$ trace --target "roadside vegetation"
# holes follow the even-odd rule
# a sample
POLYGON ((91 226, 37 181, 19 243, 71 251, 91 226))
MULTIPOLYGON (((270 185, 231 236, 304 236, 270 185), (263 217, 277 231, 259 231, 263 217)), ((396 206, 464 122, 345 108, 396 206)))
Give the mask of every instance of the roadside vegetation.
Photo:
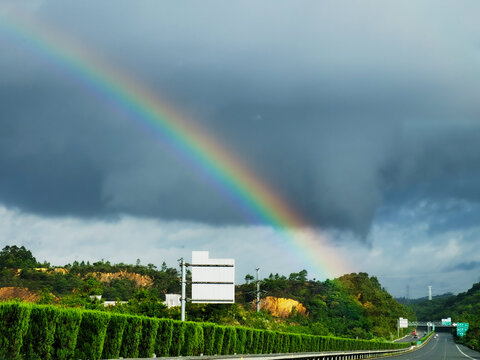
MULTIPOLYGON (((206 304, 187 304, 187 319, 196 322, 207 322, 225 326, 245 327, 273 331, 312 335, 391 340, 397 334, 396 321, 399 317, 415 318, 413 312, 403 305, 396 302, 380 284, 376 278, 364 273, 345 275, 337 279, 321 281, 309 279, 306 270, 288 275, 271 274, 262 281, 262 310, 257 313, 254 304, 256 284, 252 275, 246 274, 244 283, 236 286, 236 303, 228 305, 206 304), (266 306, 267 298, 299 303, 298 307, 293 307, 284 315, 280 316, 266 306)), ((179 273, 176 268, 168 267, 165 262, 158 268, 153 264, 142 265, 139 259, 135 265, 115 264, 102 260, 93 263, 81 261, 61 266, 53 266, 47 262, 39 263, 30 251, 23 247, 7 246, 0 253, 0 295, 8 290, 22 289, 31 293, 35 303, 54 305, 61 307, 172 319, 179 319, 181 310, 177 307, 167 309, 163 302, 166 293, 180 293, 179 273), (105 300, 124 302, 115 306, 106 307, 101 303, 105 300), (101 300, 92 300, 92 295, 103 295, 101 300)))
POLYGON ((454 322, 465 322, 469 323, 469 329, 464 337, 456 337, 457 342, 462 343, 476 350, 480 350, 480 283, 476 283, 467 291, 457 295, 447 294, 441 296, 435 297, 430 301, 426 298, 416 300, 411 302, 409 305, 416 314, 418 319, 423 320, 439 320, 443 318, 451 317, 454 322))
POLYGON ((182 321, 141 316, 124 315, 99 311, 71 309, 64 309, 55 306, 26 304, 19 302, 2 302, 0 306, 2 321, 0 325, 0 359, 76 359, 151 358, 154 354, 158 356, 183 356, 245 354, 259 354, 356 350, 402 349, 410 345, 408 344, 339 338, 335 337, 285 333, 240 327, 223 326, 209 323, 182 321))

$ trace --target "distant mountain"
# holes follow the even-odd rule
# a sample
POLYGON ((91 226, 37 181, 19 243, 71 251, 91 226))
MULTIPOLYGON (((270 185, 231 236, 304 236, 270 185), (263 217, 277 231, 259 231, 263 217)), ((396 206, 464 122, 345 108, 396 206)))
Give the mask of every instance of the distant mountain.
MULTIPOLYGON (((411 299, 403 297, 395 298, 396 301, 402 304, 407 305, 421 303, 422 303, 429 300, 427 296, 419 298, 413 299, 411 299)), ((435 299, 439 299, 448 298, 454 296, 454 294, 450 292, 439 295, 436 295, 432 296, 432 300, 435 299)))
POLYGON ((453 322, 468 322, 470 326, 465 338, 460 340, 471 347, 476 349, 480 349, 480 283, 476 283, 466 292, 460 293, 457 295, 446 294, 434 298, 430 301, 426 298, 417 300, 409 304, 412 309, 420 320, 439 320, 443 318, 451 317, 453 322))

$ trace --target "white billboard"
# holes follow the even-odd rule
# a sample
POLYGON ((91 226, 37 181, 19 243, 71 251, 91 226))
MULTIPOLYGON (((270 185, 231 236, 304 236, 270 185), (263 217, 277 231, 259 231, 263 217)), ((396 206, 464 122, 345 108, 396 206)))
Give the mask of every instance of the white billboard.
POLYGON ((408 328, 408 319, 400 318, 399 319, 399 328, 408 328))
POLYGON ((235 263, 234 259, 209 259, 209 251, 192 251, 192 262, 190 265, 192 272, 192 303, 235 303, 235 263))

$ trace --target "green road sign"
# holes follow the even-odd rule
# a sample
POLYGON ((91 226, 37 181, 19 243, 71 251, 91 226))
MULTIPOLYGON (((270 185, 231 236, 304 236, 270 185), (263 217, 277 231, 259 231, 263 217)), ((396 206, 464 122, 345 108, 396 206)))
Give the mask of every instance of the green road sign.
POLYGON ((457 336, 461 337, 465 336, 466 333, 469 327, 469 323, 457 323, 457 336))

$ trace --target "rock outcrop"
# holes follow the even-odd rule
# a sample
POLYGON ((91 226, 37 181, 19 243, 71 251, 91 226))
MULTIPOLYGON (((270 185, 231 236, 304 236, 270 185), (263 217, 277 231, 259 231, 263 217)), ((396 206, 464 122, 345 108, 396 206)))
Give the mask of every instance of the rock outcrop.
POLYGON ((293 312, 298 313, 304 315, 307 313, 306 309, 301 303, 297 301, 292 299, 280 298, 269 296, 261 300, 260 307, 270 312, 274 316, 278 317, 285 318, 289 317, 293 312))
POLYGON ((124 271, 121 271, 113 273, 108 273, 96 272, 89 274, 95 277, 101 282, 108 283, 114 280, 121 279, 128 279, 134 281, 138 287, 139 286, 149 288, 153 285, 153 280, 150 276, 124 271))
POLYGON ((0 290, 0 300, 2 301, 14 299, 20 299, 24 301, 30 302, 34 302, 39 301, 40 297, 39 293, 31 291, 27 288, 15 287, 2 287, 0 290))

